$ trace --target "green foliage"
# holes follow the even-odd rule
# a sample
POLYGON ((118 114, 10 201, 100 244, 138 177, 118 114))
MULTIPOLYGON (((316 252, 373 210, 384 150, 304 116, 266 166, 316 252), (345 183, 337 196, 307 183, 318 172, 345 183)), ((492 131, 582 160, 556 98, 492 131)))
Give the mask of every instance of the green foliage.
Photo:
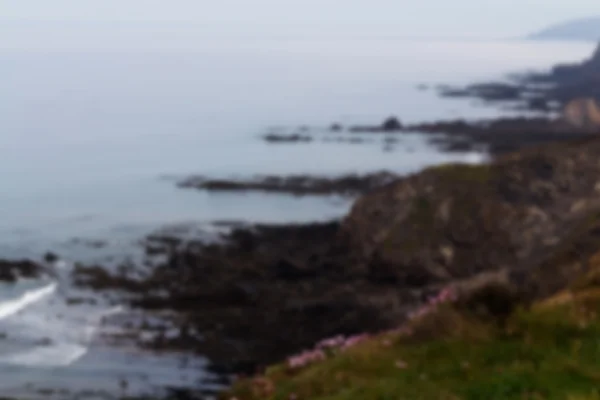
POLYGON ((460 164, 444 164, 442 165, 428 168, 427 170, 436 173, 445 182, 452 184, 460 182, 465 182, 481 184, 488 183, 493 176, 493 165, 487 164, 478 165, 460 164))

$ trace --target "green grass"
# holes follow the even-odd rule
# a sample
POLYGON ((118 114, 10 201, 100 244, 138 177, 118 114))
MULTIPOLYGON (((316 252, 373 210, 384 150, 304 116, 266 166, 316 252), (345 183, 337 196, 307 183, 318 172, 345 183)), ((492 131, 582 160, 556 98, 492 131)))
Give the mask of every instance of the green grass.
POLYGON ((346 352, 333 356, 327 360, 298 371, 289 371, 283 366, 273 367, 262 377, 239 382, 223 399, 254 400, 262 399, 275 400, 305 399, 322 400, 502 400, 508 399, 583 400, 600 400, 600 321, 597 316, 600 311, 600 289, 587 287, 578 293, 566 292, 526 310, 519 310, 501 327, 477 321, 456 310, 445 308, 419 322, 412 337, 384 334, 346 352), (430 335, 425 340, 418 329, 425 326, 430 335))
POLYGON ((432 172, 439 175, 443 180, 452 184, 459 182, 464 182, 480 184, 488 183, 494 176, 493 166, 489 164, 474 165, 466 164, 455 164, 452 163, 448 164, 444 164, 427 168, 425 172, 432 172))

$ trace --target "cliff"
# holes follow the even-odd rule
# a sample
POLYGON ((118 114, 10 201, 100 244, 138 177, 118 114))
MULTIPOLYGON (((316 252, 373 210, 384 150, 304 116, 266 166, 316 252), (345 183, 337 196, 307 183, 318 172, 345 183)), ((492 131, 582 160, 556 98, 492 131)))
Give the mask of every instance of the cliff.
POLYGON ((592 18, 580 19, 566 22, 555 25, 530 35, 528 38, 540 40, 571 40, 594 41, 600 40, 600 17, 594 17, 592 18))
POLYGON ((412 177, 400 180, 358 200, 340 228, 340 239, 353 249, 357 260, 355 266, 373 278, 394 284, 417 286, 446 283, 484 272, 508 270, 515 273, 539 264, 595 213, 600 207, 600 139, 575 141, 567 145, 552 144, 508 155, 491 164, 478 166, 450 165, 432 168, 412 177))
POLYGON ((327 340, 252 379, 240 380, 226 397, 246 400, 269 399, 370 399, 393 398, 427 399, 596 399, 600 371, 594 361, 600 356, 595 337, 600 330, 600 171, 600 138, 558 145, 552 144, 502 157, 492 164, 479 166, 449 165, 433 168, 388 185, 358 200, 336 234, 336 247, 348 249, 347 266, 354 274, 367 276, 370 281, 402 291, 435 286, 440 293, 394 329, 356 337, 327 340))

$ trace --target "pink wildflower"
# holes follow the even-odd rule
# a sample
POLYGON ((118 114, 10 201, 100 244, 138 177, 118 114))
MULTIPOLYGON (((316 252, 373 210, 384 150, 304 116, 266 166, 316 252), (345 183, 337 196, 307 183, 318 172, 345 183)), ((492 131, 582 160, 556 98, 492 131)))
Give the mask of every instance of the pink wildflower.
POLYGON ((369 334, 360 334, 362 335, 357 335, 347 338, 343 345, 342 346, 343 349, 347 349, 352 347, 362 342, 368 338, 369 338, 369 334))
POLYGON ((409 365, 405 362, 401 360, 397 360, 399 361, 396 361, 395 366, 400 369, 406 369, 408 366, 409 365))
POLYGON ((331 338, 323 340, 322 341, 318 343, 316 347, 320 349, 337 348, 342 346, 346 340, 344 336, 340 335, 337 336, 332 338, 331 338))
POLYGON ((287 364, 289 368, 294 369, 301 368, 315 362, 324 360, 326 357, 325 353, 321 349, 306 351, 300 354, 291 357, 287 360, 287 364))

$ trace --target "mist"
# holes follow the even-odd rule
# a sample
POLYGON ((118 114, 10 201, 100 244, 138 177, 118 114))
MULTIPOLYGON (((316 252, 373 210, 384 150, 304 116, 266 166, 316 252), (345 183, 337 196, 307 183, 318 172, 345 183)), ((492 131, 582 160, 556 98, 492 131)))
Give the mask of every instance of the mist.
POLYGON ((387 37, 410 39, 494 39, 521 38, 553 24, 576 18, 593 16, 599 12, 596 0, 578 0, 567 3, 561 0, 497 1, 487 3, 483 9, 477 0, 458 0, 451 2, 428 0, 417 2, 384 0, 358 1, 311 0, 282 2, 271 0, 260 0, 249 2, 238 0, 226 0, 211 4, 186 0, 179 0, 166 3, 162 1, 121 0, 89 1, 60 0, 50 3, 39 0, 21 0, 17 2, 3 2, 0 15, 0 49, 36 48, 41 49, 79 48, 143 49, 147 48, 180 49, 194 48, 198 42, 237 40, 257 38, 286 39, 291 37, 307 39, 346 38, 358 39, 387 37))

